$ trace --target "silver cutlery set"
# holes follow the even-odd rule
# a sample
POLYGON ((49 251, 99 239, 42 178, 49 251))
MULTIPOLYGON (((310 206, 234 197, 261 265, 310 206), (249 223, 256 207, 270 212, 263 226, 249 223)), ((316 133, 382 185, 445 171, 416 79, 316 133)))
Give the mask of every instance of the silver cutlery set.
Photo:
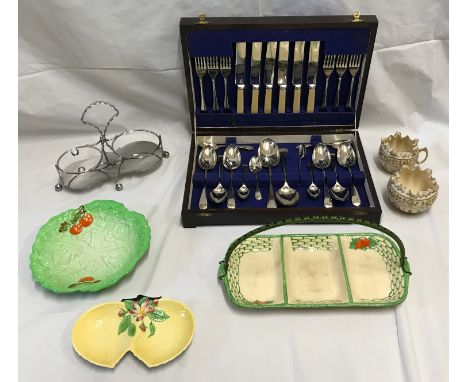
MULTIPOLYGON (((234 81, 236 88, 236 112, 240 114, 245 113, 245 106, 244 97, 247 87, 251 87, 251 100, 250 113, 255 114, 259 112, 260 93, 262 85, 261 74, 263 69, 263 83, 265 90, 263 105, 263 113, 272 113, 273 91, 276 85, 278 89, 278 103, 276 109, 278 113, 285 113, 287 109, 287 91, 293 91, 291 112, 296 113, 301 113, 301 100, 304 99, 304 111, 312 114, 315 110, 317 82, 319 75, 320 49, 321 41, 297 41, 293 42, 285 41, 278 42, 255 42, 251 43, 250 63, 246 62, 247 54, 247 42, 236 42, 235 67, 234 81), (303 83, 308 87, 303 99, 302 92, 303 83), (288 76, 288 66, 292 66, 290 80, 288 76), (266 44, 265 56, 262 61, 262 51, 266 44), (250 68, 250 75, 247 79, 247 64, 250 68), (290 59, 290 49, 294 50, 290 59), (307 46, 308 56, 304 55, 307 46)), ((325 55, 323 62, 322 69, 325 80, 321 102, 320 110, 326 111, 328 106, 337 109, 342 105, 347 109, 352 109, 355 78, 361 67, 363 56, 359 55, 325 55), (343 92, 341 85, 343 77, 348 70, 351 79, 346 95, 346 103, 342 102, 341 97, 343 92), (335 96, 333 102, 329 104, 328 96, 330 92, 329 81, 335 71, 337 80, 335 96)), ((200 111, 207 111, 204 92, 208 90, 203 85, 204 78, 207 74, 211 78, 212 103, 211 112, 220 112, 216 90, 216 78, 220 73, 224 80, 224 89, 223 104, 224 110, 229 110, 228 79, 231 69, 231 57, 194 57, 195 71, 198 77, 200 92, 200 111)))
POLYGON ((219 112, 220 110, 218 104, 216 89, 216 78, 219 73, 223 76, 224 82, 224 101, 223 106, 225 110, 229 109, 228 88, 227 82, 229 74, 231 70, 231 57, 195 57, 195 71, 198 77, 200 92, 200 107, 201 111, 207 111, 204 94, 204 88, 203 83, 204 77, 208 74, 211 79, 212 93, 213 97, 212 112, 219 112))
MULTIPOLYGON (((236 197, 241 200, 247 200, 251 193, 245 181, 245 172, 247 168, 255 177, 255 199, 259 201, 263 199, 258 180, 258 175, 264 168, 268 170, 269 187, 266 208, 277 208, 278 204, 287 207, 291 207, 297 204, 300 198, 299 192, 289 185, 286 165, 287 149, 279 148, 276 142, 269 138, 265 138, 260 142, 257 155, 250 158, 248 165, 242 165, 241 150, 253 151, 253 147, 249 145, 237 145, 233 144, 216 146, 211 144, 206 144, 201 148, 198 158, 198 165, 204 171, 203 186, 199 201, 199 209, 208 209, 208 198, 214 204, 218 205, 224 203, 227 199, 227 209, 236 209, 236 197), (206 184, 207 172, 215 168, 218 163, 218 183, 207 195, 206 184), (272 168, 281 163, 284 182, 275 192, 272 179, 272 168), (242 185, 234 192, 233 177, 233 172, 240 168, 242 172, 242 185), (230 178, 228 190, 222 185, 221 172, 221 165, 230 172, 230 178), (216 149, 225 147, 223 155, 218 157, 216 149)), ((301 185, 301 167, 302 161, 307 155, 308 148, 311 152, 311 160, 308 166, 311 182, 306 189, 307 196, 311 199, 317 199, 322 192, 319 186, 315 184, 315 171, 321 171, 323 175, 323 204, 326 209, 334 207, 333 200, 343 202, 351 198, 352 205, 358 208, 361 204, 361 200, 354 183, 351 167, 356 164, 356 153, 350 140, 342 140, 329 144, 336 150, 336 154, 332 154, 329 149, 328 144, 318 143, 312 147, 312 144, 299 144, 296 148, 298 152, 298 185, 301 185), (338 164, 349 171, 351 183, 349 189, 340 183, 335 164, 333 168, 336 181, 332 188, 328 186, 325 170, 332 165, 332 155, 334 155, 338 164)))

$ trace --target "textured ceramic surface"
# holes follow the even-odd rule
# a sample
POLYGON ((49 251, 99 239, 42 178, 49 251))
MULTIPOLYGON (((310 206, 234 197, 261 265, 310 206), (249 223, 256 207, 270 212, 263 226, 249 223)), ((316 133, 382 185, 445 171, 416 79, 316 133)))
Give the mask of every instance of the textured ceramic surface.
POLYGON ((355 233, 353 234, 255 235, 241 242, 230 255, 228 261, 221 262, 218 276, 223 279, 225 290, 230 300, 236 305, 246 308, 300 308, 349 307, 382 307, 400 304, 407 296, 409 275, 409 265, 407 261, 403 263, 400 250, 390 238, 382 234, 370 233, 355 233))
POLYGON ((392 204, 402 211, 408 213, 419 213, 425 211, 430 208, 437 198, 439 187, 434 177, 432 177, 432 170, 428 169, 423 170, 418 166, 411 166, 411 167, 404 165, 401 170, 392 175, 388 183, 387 189, 389 198, 392 204))
POLYGON ((86 311, 75 323, 72 333, 72 343, 75 350, 81 357, 94 364, 104 367, 113 368, 128 351, 143 362, 147 367, 155 367, 166 363, 180 355, 191 343, 194 331, 194 320, 192 312, 181 302, 167 299, 151 298, 139 295, 136 299, 100 304, 86 311))
POLYGON ((427 148, 418 148, 418 139, 412 139, 408 136, 402 137, 400 132, 397 131, 396 133, 387 137, 381 139, 381 144, 379 150, 379 157, 382 165, 385 170, 390 173, 393 173, 397 171, 405 165, 409 166, 422 163, 427 159, 428 153, 427 148), (422 151, 424 154, 423 159, 419 160, 419 155, 422 151))
POLYGON ((51 218, 39 231, 32 248, 32 253, 30 257, 30 266, 34 279, 45 288, 57 293, 84 292, 94 292, 108 287, 114 284, 133 269, 138 261, 148 251, 150 239, 150 229, 147 221, 143 215, 129 210, 122 204, 111 200, 96 200, 77 209, 71 209, 51 218), (92 222, 85 222, 87 217, 92 222))

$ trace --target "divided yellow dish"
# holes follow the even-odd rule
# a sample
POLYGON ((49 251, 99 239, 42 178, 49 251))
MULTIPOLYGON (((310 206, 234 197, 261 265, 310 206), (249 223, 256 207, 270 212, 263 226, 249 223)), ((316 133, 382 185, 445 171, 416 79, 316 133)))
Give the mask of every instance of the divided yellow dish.
POLYGON ((188 347, 192 340, 194 332, 194 320, 192 312, 181 302, 167 299, 151 298, 139 295, 136 299, 119 302, 113 302, 96 305, 84 313, 76 322, 72 331, 72 343, 75 350, 80 356, 92 363, 103 367, 114 368, 124 355, 129 351, 148 367, 155 367, 171 361, 178 356, 188 347))

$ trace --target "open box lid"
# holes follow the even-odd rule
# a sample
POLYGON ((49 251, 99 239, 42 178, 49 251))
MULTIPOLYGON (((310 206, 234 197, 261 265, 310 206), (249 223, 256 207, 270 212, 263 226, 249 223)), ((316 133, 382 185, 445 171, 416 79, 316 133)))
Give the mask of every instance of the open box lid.
POLYGON ((322 131, 327 128, 348 130, 358 128, 374 44, 378 23, 377 18, 372 15, 361 16, 357 11, 354 15, 344 16, 296 16, 274 17, 218 17, 180 18, 180 32, 192 129, 199 134, 205 131, 213 132, 216 128, 229 129, 235 128, 239 133, 279 129, 290 131, 322 131), (279 88, 277 84, 278 74, 278 51, 276 55, 275 70, 275 85, 273 89, 271 113, 265 113, 263 109, 266 93, 264 78, 267 43, 289 41, 288 57, 286 102, 285 113, 278 113, 279 88), (219 71, 215 78, 215 87, 221 111, 213 113, 213 84, 208 72, 201 81, 206 105, 206 111, 201 111, 200 81, 195 69, 195 57, 229 57, 231 70, 227 78, 227 92, 230 108, 223 108, 224 86, 223 77, 219 71), (338 87, 338 75, 335 69, 329 77, 327 104, 326 108, 321 108, 321 103, 325 89, 326 77, 323 68, 325 55, 345 55, 349 61, 352 56, 359 55, 360 59, 359 69, 352 84, 352 75, 348 68, 342 76, 339 108, 333 106, 338 87), (244 101, 245 109, 243 113, 236 113, 236 95, 235 72, 236 46, 237 42, 246 42, 245 57, 245 76, 244 101), (252 46, 253 42, 262 42, 260 84, 258 113, 251 113, 252 87, 250 81, 252 46), (295 87, 292 84, 292 76, 295 47, 297 41, 304 41, 304 48, 300 112, 292 112, 295 87), (307 76, 310 45, 314 41, 320 41, 315 93, 315 106, 312 112, 306 110, 308 93, 307 76), (351 88, 351 107, 347 107, 347 99, 350 92, 351 88))

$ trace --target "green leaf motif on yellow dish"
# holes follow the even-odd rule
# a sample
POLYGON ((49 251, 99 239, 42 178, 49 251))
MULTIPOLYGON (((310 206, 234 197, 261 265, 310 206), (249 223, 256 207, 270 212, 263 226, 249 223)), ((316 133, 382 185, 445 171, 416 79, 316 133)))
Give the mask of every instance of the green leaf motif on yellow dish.
POLYGON ((167 320, 169 317, 164 310, 157 308, 159 298, 150 298, 146 296, 143 296, 137 300, 123 300, 123 307, 119 310, 118 315, 122 320, 119 325, 118 330, 119 335, 125 331, 128 328, 127 332, 129 336, 134 336, 136 332, 136 326, 134 322, 138 324, 138 326, 142 332, 146 332, 146 328, 149 328, 149 334, 148 338, 154 335, 156 330, 155 322, 161 322, 167 320), (149 321, 149 325, 146 325, 145 321, 149 321))

